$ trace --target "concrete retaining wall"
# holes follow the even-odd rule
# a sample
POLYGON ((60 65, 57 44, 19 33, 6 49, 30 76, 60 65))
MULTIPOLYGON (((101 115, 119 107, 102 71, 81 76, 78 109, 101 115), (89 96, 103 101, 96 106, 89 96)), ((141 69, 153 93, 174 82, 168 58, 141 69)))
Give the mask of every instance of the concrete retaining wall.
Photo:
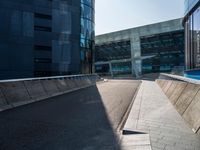
POLYGON ((200 134, 200 90, 200 85, 198 84, 173 80, 166 80, 158 79, 160 80, 156 80, 156 81, 166 95, 179 113, 183 117, 194 132, 200 134))
POLYGON ((27 104, 41 100, 43 100, 50 97, 63 94, 69 92, 83 88, 85 88, 95 84, 95 82, 101 79, 96 75, 78 75, 74 76, 62 76, 58 77, 40 78, 27 79, 11 80, 4 80, 0 81, 0 111, 1 111, 13 108, 19 106, 27 104))

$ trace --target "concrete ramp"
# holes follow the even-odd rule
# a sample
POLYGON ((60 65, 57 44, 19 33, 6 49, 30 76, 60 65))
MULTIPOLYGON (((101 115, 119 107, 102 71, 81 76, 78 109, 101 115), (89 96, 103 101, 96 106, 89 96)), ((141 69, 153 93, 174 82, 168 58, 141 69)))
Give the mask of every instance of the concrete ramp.
MULTIPOLYGON (((31 150, 69 150, 131 150, 145 148, 147 150, 151 150, 149 135, 128 135, 121 137, 120 131, 121 123, 123 120, 124 116, 138 89, 140 87, 141 81, 127 80, 108 80, 104 82, 98 82, 94 85, 94 79, 89 83, 89 79, 79 79, 76 80, 81 84, 81 80, 88 82, 83 82, 85 86, 93 84, 93 86, 57 96, 48 98, 47 100, 6 111, 0 113, 0 150, 25 150, 23 149, 31 150)), ((36 85, 42 85, 38 82, 35 82, 36 85)), ((68 78, 67 81, 73 81, 77 79, 72 80, 68 78)), ((65 87, 66 85, 62 82, 60 82, 65 87)), ((60 77, 59 81, 64 81, 60 77)))
MULTIPOLYGON (((159 86, 155 82, 149 81, 142 81, 142 83, 135 100, 126 123, 123 130, 129 131, 133 131, 134 134, 138 134, 142 137, 146 136, 146 140, 144 139, 135 139, 136 141, 138 140, 139 149, 143 150, 144 149, 150 149, 149 145, 147 142, 147 137, 150 136, 151 148, 154 150, 184 150, 195 149, 200 150, 200 138, 195 134, 192 131, 170 102, 159 86)), ((158 80, 157 83, 162 84, 165 91, 168 91, 167 88, 170 89, 170 87, 175 88, 172 81, 168 82, 163 80, 158 80)), ((195 112, 199 113, 197 108, 194 108, 195 102, 190 109, 195 109, 195 112)), ((197 114, 194 119, 198 120, 197 114)), ((191 112, 191 117, 194 116, 191 112)), ((134 141, 133 142, 134 145, 134 141)))
POLYGON ((166 95, 179 113, 184 119, 188 124, 194 132, 199 134, 200 126, 200 85, 198 84, 186 82, 179 81, 173 80, 158 80, 156 81, 166 95))

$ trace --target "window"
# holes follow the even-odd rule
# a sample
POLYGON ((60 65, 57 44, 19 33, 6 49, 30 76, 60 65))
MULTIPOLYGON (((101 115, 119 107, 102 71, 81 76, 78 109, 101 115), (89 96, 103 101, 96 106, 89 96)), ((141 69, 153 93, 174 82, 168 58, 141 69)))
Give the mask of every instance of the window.
POLYGON ((37 63, 51 63, 53 61, 51 59, 47 58, 35 58, 34 62, 37 63))
POLYGON ((39 13, 35 13, 34 16, 36 18, 44 19, 51 20, 52 18, 52 16, 50 15, 43 14, 39 13))
POLYGON ((194 64, 196 68, 199 68, 200 66, 200 8, 199 8, 194 12, 193 19, 193 41, 194 55, 195 59, 194 57, 194 64))
POLYGON ((152 56, 152 57, 148 59, 144 59, 142 62, 142 70, 143 74, 148 73, 158 72, 162 71, 163 72, 167 71, 171 71, 172 67, 170 66, 169 68, 169 64, 172 63, 172 66, 179 66, 184 64, 184 32, 185 31, 181 30, 180 31, 170 32, 158 34, 148 37, 142 37, 140 38, 141 44, 141 52, 142 56, 152 56))
POLYGON ((35 71, 34 74, 35 77, 40 77, 51 76, 52 74, 52 72, 50 71, 35 71))
POLYGON ((108 43, 96 46, 95 61, 106 61, 115 60, 126 59, 130 59, 131 57, 131 48, 130 41, 118 41, 120 42, 114 41, 116 42, 108 43))
POLYGON ((51 46, 47 46, 35 45, 34 48, 34 50, 41 51, 51 51, 52 49, 52 47, 51 46))
POLYGON ((34 30, 36 31, 40 31, 51 32, 52 30, 52 28, 50 27, 38 26, 34 26, 34 30))

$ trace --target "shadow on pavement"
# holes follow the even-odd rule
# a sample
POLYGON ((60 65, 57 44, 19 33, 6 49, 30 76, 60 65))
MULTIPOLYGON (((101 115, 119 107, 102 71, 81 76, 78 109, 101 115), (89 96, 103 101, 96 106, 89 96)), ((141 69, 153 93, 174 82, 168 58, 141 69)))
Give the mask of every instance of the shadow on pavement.
POLYGON ((59 96, 43 101, 24 106, 11 110, 5 111, 0 113, 0 150, 111 150, 120 149, 117 141, 117 137, 114 132, 111 125, 110 121, 109 121, 100 95, 96 86, 88 88, 67 94, 59 96))

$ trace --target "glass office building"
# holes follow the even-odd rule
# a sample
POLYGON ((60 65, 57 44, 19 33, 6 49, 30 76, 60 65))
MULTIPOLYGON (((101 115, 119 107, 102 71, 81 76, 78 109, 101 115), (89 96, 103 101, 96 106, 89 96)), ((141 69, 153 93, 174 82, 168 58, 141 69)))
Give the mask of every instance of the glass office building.
POLYGON ((81 54, 81 67, 82 73, 88 73, 92 72, 93 57, 94 47, 94 39, 95 33, 94 29, 95 23, 94 14, 95 14, 94 10, 95 2, 94 0, 81 0, 81 54))
POLYGON ((185 15, 183 23, 184 23, 185 31, 185 38, 186 36, 185 45, 186 45, 185 49, 186 57, 185 56, 186 64, 186 74, 190 74, 190 73, 194 75, 199 75, 200 77, 200 71, 197 70, 200 70, 200 1, 198 0, 186 0, 185 3, 185 15), (196 71, 193 71, 194 70, 196 71))
POLYGON ((118 76, 139 77, 146 74, 157 74, 161 72, 178 72, 182 73, 184 70, 184 30, 182 24, 182 18, 167 21, 144 26, 134 28, 100 35, 95 38, 96 47, 95 52, 95 71, 100 75, 118 76))
POLYGON ((0 79, 23 78, 64 75, 86 73, 91 73, 93 44, 94 42, 94 0, 21 0, 0 0, 0 19, 4 21, 0 25, 0 79))
POLYGON ((175 67, 180 66, 184 66, 184 34, 183 30, 179 30, 181 31, 177 31, 171 32, 158 34, 151 36, 145 36, 140 38, 141 42, 141 53, 143 57, 148 56, 153 56, 150 58, 144 59, 142 62, 142 72, 143 74, 152 73, 167 72, 171 72, 175 67))
POLYGON ((103 64, 100 63, 102 62, 114 61, 116 62, 112 64, 112 71, 113 71, 115 75, 131 74, 131 63, 129 62, 123 61, 119 61, 122 60, 131 59, 131 45, 130 40, 126 40, 122 41, 114 41, 109 43, 105 43, 101 45, 96 45, 95 50, 96 51, 95 56, 95 61, 99 63, 95 65, 96 74, 97 73, 101 75, 105 75, 109 74, 110 70, 110 65, 109 63, 103 64))

